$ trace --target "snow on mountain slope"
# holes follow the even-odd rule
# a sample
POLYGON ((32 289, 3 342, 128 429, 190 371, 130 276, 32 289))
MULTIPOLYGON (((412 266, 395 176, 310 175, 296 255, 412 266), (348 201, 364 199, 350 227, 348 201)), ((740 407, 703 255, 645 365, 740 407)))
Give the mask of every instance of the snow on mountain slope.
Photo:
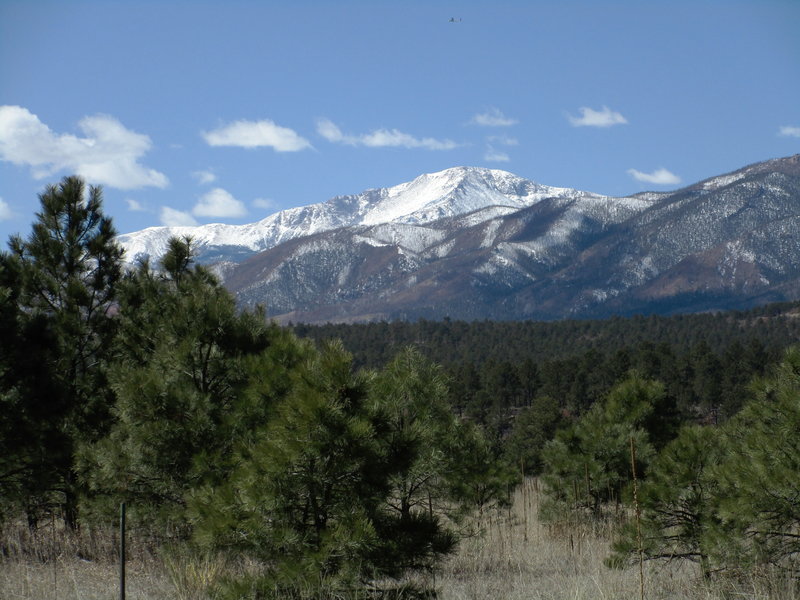
MULTIPOLYGON (((540 186, 501 172, 466 170, 441 172, 392 189, 370 191, 372 202, 362 208, 362 224, 294 239, 234 265, 225 283, 242 307, 260 304, 277 320, 300 322, 340 322, 422 318, 501 319, 594 318, 616 314, 726 309, 800 297, 800 155, 759 163, 670 192, 646 192, 622 199, 549 188, 538 197, 540 186), (447 217, 442 215, 476 206, 480 208, 447 217), (370 216, 380 223, 369 224, 370 216)), ((351 203, 365 201, 364 195, 349 197, 351 203)))
POLYGON ((228 260, 236 261, 294 238, 348 226, 390 223, 424 224, 448 217, 463 215, 495 206, 496 212, 509 212, 530 206, 545 198, 583 198, 600 200, 604 197, 567 188, 559 188, 541 185, 504 171, 472 167, 455 167, 440 172, 422 175, 412 181, 392 187, 367 190, 357 195, 337 196, 325 202, 284 210, 254 223, 242 225, 211 224, 195 227, 155 227, 118 236, 118 241, 126 249, 126 260, 132 262, 145 257, 158 258, 166 251, 168 238, 175 236, 193 236, 201 263, 228 260))

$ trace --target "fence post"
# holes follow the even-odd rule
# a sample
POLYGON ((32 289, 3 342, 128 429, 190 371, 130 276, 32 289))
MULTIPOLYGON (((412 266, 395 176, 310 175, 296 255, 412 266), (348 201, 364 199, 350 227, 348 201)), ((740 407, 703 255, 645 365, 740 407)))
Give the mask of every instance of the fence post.
POLYGON ((638 484, 636 468, 636 457, 634 437, 630 436, 630 443, 631 463, 633 479, 633 490, 635 510, 637 537, 637 545, 639 553, 640 599, 644 600, 645 596, 644 584, 643 565, 644 554, 641 527, 641 508, 638 495, 638 484))
POLYGON ((125 600, 125 572, 126 554, 125 539, 126 517, 126 507, 125 502, 122 502, 120 506, 120 574, 119 572, 120 579, 120 600, 125 600))

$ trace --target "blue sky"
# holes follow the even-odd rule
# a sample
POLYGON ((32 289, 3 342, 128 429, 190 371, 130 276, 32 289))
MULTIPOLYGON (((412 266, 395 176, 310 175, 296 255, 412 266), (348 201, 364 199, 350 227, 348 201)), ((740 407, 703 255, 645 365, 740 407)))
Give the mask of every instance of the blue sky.
POLYGON ((120 233, 163 224, 255 221, 280 209, 323 201, 333 196, 399 184, 422 174, 460 165, 499 168, 542 183, 614 195, 675 188, 758 161, 800 153, 800 2, 793 0, 601 1, 456 2, 412 1, 271 2, 0 0, 0 237, 29 232, 43 187, 75 172, 104 187, 105 207, 120 233))

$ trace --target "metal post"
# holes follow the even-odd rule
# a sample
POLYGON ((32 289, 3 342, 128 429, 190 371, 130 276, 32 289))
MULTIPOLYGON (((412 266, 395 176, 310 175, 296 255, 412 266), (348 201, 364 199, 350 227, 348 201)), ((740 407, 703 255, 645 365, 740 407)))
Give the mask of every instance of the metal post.
POLYGON ((126 507, 125 502, 122 502, 120 506, 120 600, 125 600, 125 568, 126 556, 125 537, 126 515, 126 507))

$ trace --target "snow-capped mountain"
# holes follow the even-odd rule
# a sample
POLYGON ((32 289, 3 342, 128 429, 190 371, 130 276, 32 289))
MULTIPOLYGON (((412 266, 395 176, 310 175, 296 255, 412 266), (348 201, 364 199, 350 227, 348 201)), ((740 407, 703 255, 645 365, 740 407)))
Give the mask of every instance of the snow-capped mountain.
POLYGON ((594 195, 566 188, 557 188, 537 184, 504 171, 466 167, 456 167, 436 173, 423 175, 409 182, 392 187, 368 190, 359 194, 334 197, 328 201, 278 212, 255 223, 243 225, 212 224, 194 227, 155 227, 118 236, 118 241, 126 249, 126 260, 132 262, 145 257, 157 259, 166 251, 168 238, 175 236, 192 235, 200 262, 240 261, 249 256, 295 238, 353 225, 372 225, 390 222, 424 224, 438 219, 460 215, 489 207, 510 212, 533 204, 545 197, 571 198, 594 195))
POLYGON ((276 319, 310 322, 429 318, 558 319, 568 317, 594 317, 637 312, 671 312, 742 308, 769 301, 790 300, 800 298, 800 155, 796 156, 759 163, 673 192, 640 194, 625 198, 611 198, 577 192, 540 198, 521 209, 493 206, 422 223, 394 222, 349 227, 297 238, 246 260, 229 273, 226 283, 244 305, 263 304, 276 319))
POLYGON ((800 299, 800 155, 758 163, 672 192, 648 192, 618 199, 571 189, 542 186, 505 172, 473 168, 456 168, 420 177, 411 182, 282 212, 252 225, 236 227, 214 226, 180 230, 160 228, 127 235, 126 247, 157 256, 170 234, 189 233, 201 244, 202 260, 237 257, 225 270, 225 283, 243 306, 263 304, 271 316, 283 321, 311 322, 430 318, 493 319, 553 319, 656 312, 666 313, 751 307, 762 302, 800 299))

